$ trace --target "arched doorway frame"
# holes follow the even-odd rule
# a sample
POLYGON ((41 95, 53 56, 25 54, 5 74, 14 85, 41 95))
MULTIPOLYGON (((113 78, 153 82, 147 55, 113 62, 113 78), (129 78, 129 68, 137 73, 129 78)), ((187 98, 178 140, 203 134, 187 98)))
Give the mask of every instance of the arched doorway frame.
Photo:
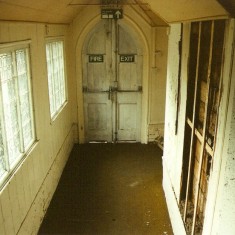
MULTIPOLYGON (((141 131, 141 143, 147 143, 148 139, 148 100, 149 102, 148 95, 148 90, 150 75, 150 54, 148 41, 146 36, 138 25, 138 22, 133 21, 131 18, 125 15, 120 24, 132 29, 132 33, 138 36, 138 39, 141 45, 142 43, 143 57, 143 79, 142 86, 143 84, 142 103, 142 108, 141 131)), ((75 56, 76 60, 76 73, 77 91, 78 119, 78 133, 79 143, 83 144, 85 140, 84 127, 84 113, 83 104, 82 81, 82 56, 84 44, 87 37, 100 21, 100 14, 92 19, 86 24, 81 32, 78 36, 76 42, 75 56)))

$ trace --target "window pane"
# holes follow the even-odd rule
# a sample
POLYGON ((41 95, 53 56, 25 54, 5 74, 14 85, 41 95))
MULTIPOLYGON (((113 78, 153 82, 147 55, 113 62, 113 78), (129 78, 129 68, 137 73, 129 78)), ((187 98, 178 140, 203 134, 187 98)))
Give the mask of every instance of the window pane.
POLYGON ((27 58, 26 51, 24 50, 20 50, 16 51, 16 61, 18 78, 19 98, 20 102, 21 122, 23 133, 23 143, 24 147, 26 147, 32 142, 33 136, 33 130, 31 112, 30 96, 29 87, 28 81, 29 81, 28 71, 27 64, 27 58))
POLYGON ((48 80, 49 93, 50 107, 51 114, 53 114, 55 111, 55 107, 53 99, 54 88, 53 77, 53 72, 52 55, 52 51, 51 44, 47 44, 46 48, 47 64, 48 80))
POLYGON ((6 168, 6 166, 4 158, 5 157, 4 154, 4 149, 3 142, 2 133, 1 122, 0 125, 0 179, 1 177, 5 172, 6 168))
MULTIPOLYGON (((3 142, 3 137, 2 124, 2 120, 0 119, 1 120, 0 125, 0 178, 4 173, 6 169, 5 154, 3 142)), ((4 55, 0 55, 0 84, 4 79, 8 69, 7 68, 7 64, 10 64, 7 62, 10 58, 11 61, 11 57, 8 56, 10 55, 2 54, 4 55)), ((0 110, 2 113, 2 110, 3 108, 1 103, 0 102, 1 110, 0 110)), ((0 112, 0 114, 1 116, 2 114, 0 112)))
POLYGON ((66 99, 65 94, 65 87, 64 66, 63 44, 63 43, 64 42, 61 41, 57 42, 47 43, 46 48, 47 61, 48 75, 49 96, 50 100, 50 105, 51 117, 53 117, 60 109, 63 105, 66 99))
POLYGON ((21 154, 20 143, 20 134, 19 127, 18 118, 16 87, 15 80, 13 74, 12 60, 12 56, 10 53, 5 55, 2 58, 3 63, 2 66, 1 80, 2 88, 2 94, 3 108, 5 127, 6 131, 7 145, 9 158, 9 162, 10 164, 14 162, 20 155, 21 154))

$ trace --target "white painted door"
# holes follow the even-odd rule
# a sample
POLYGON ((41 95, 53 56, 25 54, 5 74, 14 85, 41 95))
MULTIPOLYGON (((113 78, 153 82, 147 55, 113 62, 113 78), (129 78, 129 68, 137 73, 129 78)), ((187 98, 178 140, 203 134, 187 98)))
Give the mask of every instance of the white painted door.
POLYGON ((102 20, 102 23, 98 25, 90 35, 84 47, 83 60, 83 90, 84 102, 85 138, 86 142, 93 141, 106 141, 110 142, 123 141, 140 141, 141 113, 142 76, 142 56, 138 54, 138 49, 136 46, 135 41, 127 31, 114 20, 102 20))

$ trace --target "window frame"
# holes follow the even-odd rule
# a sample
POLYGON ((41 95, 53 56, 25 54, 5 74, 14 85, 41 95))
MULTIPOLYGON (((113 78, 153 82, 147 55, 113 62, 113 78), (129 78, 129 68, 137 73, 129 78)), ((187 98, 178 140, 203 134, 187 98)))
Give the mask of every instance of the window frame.
MULTIPOLYGON (((48 94, 49 102, 49 106, 51 122, 52 123, 54 122, 63 110, 67 104, 68 103, 68 99, 67 82, 67 72, 66 55, 66 51, 65 49, 66 45, 64 36, 61 36, 57 37, 47 37, 45 40, 45 51, 47 76, 48 94), (56 42, 62 42, 63 50, 63 63, 64 69, 63 67, 64 81, 64 101, 61 103, 59 108, 53 113, 52 114, 51 106, 50 89, 48 72, 47 53, 47 44, 54 43, 56 42)), ((53 99, 53 102, 55 102, 55 96, 53 99)))
POLYGON ((18 127, 19 128, 20 154, 13 160, 10 165, 10 157, 8 151, 7 135, 5 118, 3 104, 3 96, 2 83, 0 80, 0 104, 2 105, 2 109, 0 111, 1 131, 3 142, 4 155, 3 158, 5 164, 5 168, 4 172, 0 177, 0 191, 8 181, 13 174, 19 167, 35 146, 37 142, 36 132, 35 117, 34 111, 33 92, 31 67, 31 52, 30 50, 31 40, 24 40, 26 41, 21 41, 9 43, 4 43, 0 44, 0 54, 10 53, 12 57, 11 61, 13 65, 12 66, 13 70, 16 70, 17 68, 16 54, 17 50, 25 50, 25 59, 27 75, 27 80, 28 90, 27 88, 29 103, 29 111, 31 126, 31 131, 32 137, 30 141, 27 145, 24 145, 23 132, 23 128, 21 120, 22 116, 20 104, 20 97, 19 95, 20 89, 18 85, 19 74, 13 74, 16 78, 13 80, 17 81, 17 88, 16 90, 17 94, 16 99, 18 114, 17 121, 19 122, 18 127))

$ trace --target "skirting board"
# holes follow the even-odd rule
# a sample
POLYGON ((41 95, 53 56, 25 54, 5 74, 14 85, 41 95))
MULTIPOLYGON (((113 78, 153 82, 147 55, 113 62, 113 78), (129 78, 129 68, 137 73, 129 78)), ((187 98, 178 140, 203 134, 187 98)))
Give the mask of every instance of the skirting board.
POLYGON ((165 194, 168 210, 172 226, 174 234, 175 235, 186 235, 186 233, 184 225, 179 209, 177 201, 171 182, 168 172, 167 166, 163 156, 163 189, 165 194))

